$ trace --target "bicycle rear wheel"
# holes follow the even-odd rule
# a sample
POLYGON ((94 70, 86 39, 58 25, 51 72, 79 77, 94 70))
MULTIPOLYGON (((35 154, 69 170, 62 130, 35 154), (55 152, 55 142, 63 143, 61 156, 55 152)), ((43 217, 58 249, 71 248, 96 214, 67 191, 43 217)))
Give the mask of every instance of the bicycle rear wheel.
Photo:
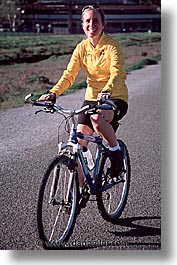
POLYGON ((105 220, 110 222, 114 224, 118 222, 118 219, 122 213, 126 204, 129 189, 130 185, 130 163, 129 154, 126 145, 122 142, 124 141, 119 140, 119 143, 123 151, 124 155, 123 161, 124 167, 121 174, 120 175, 117 179, 112 180, 111 175, 110 177, 111 167, 111 163, 108 155, 103 155, 100 165, 99 174, 97 185, 97 190, 99 191, 97 195, 97 202, 98 208, 102 216, 105 220), (107 190, 106 187, 110 187, 107 190))
POLYGON ((71 160, 68 156, 63 155, 61 156, 57 156, 51 163, 45 173, 43 178, 39 192, 38 202, 37 209, 37 221, 39 236, 45 249, 60 249, 64 247, 72 232, 75 224, 76 218, 76 213, 78 202, 78 181, 77 172, 74 170, 70 170, 71 160))

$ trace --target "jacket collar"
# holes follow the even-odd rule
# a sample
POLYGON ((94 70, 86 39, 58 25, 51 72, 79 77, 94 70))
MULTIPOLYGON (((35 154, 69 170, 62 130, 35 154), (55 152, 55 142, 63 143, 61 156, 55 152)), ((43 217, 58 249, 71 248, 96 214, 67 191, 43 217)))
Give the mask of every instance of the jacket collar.
POLYGON ((105 38, 105 34, 104 31, 100 38, 98 42, 98 43, 95 48, 94 48, 88 39, 87 40, 89 44, 89 51, 93 51, 94 50, 95 51, 99 49, 103 42, 105 38))

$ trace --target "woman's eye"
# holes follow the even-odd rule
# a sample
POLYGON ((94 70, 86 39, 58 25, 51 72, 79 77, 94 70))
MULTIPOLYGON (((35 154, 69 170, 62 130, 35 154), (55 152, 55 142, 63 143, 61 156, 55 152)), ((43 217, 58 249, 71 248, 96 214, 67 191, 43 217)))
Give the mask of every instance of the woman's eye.
POLYGON ((97 22, 98 24, 98 19, 95 19, 93 22, 96 24, 97 22))

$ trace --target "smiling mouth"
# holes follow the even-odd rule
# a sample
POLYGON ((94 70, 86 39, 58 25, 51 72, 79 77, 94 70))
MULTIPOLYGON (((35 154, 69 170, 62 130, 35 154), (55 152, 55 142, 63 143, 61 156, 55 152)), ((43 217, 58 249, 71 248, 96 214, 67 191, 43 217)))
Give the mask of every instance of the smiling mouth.
POLYGON ((94 29, 88 29, 88 32, 90 33, 94 33, 98 30, 96 29, 92 30, 94 29))

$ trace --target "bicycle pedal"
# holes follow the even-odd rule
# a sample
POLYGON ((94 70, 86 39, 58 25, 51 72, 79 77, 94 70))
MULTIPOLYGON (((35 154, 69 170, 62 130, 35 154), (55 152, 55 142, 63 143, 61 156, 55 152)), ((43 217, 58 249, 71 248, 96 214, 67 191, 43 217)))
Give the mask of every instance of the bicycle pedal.
POLYGON ((122 173, 117 177, 111 178, 111 182, 110 180, 111 184, 121 183, 119 182, 125 182, 124 176, 124 172, 120 172, 122 173))
POLYGON ((87 203, 89 200, 90 194, 86 193, 88 194, 81 194, 80 200, 79 201, 79 205, 81 208, 85 208, 87 203))

